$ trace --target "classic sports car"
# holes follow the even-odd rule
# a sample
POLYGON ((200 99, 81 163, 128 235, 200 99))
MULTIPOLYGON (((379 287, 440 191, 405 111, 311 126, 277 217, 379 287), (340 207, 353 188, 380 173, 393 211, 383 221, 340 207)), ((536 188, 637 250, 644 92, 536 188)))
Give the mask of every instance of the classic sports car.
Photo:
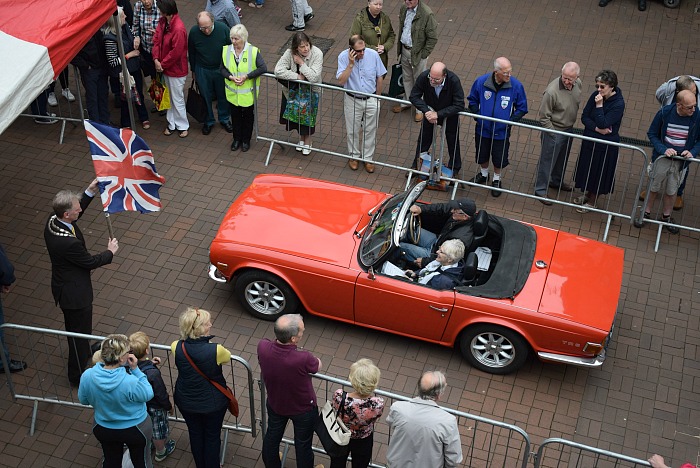
POLYGON ((622 282, 623 250, 597 241, 480 212, 475 218, 475 236, 482 251, 491 252, 484 265, 475 265, 475 254, 468 255, 462 284, 451 290, 436 290, 381 271, 402 240, 419 232, 409 209, 418 199, 427 184, 422 181, 404 193, 394 195, 323 181, 280 175, 259 175, 230 207, 210 248, 209 277, 220 282, 234 282, 236 295, 252 316, 271 321, 284 314, 297 312, 301 307, 315 315, 452 347, 457 345, 466 359, 476 368, 495 374, 507 374, 520 368, 532 351, 542 360, 594 368, 603 364, 612 331, 622 282))

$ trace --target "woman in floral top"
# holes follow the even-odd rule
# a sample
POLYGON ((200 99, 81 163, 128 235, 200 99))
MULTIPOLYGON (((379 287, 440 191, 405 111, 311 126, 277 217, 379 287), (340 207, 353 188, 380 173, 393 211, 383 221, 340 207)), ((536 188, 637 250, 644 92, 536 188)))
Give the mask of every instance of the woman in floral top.
MULTIPOLYGON (((361 359, 351 365, 349 379, 355 391, 347 393, 342 416, 342 420, 351 431, 351 437, 347 452, 352 455, 352 468, 367 468, 370 462, 372 454, 374 423, 382 414, 384 406, 384 399, 380 397, 371 395, 376 388, 380 377, 380 371, 370 359, 361 359)), ((346 467, 347 454, 342 457, 331 458, 331 468, 342 468, 346 467)), ((334 409, 338 410, 342 402, 343 389, 339 389, 334 393, 333 402, 334 409)))

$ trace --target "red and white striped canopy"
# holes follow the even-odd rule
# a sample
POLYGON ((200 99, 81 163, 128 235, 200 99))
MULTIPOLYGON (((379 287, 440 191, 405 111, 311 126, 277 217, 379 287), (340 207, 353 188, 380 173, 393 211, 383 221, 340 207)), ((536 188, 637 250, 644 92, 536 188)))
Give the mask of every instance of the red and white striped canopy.
POLYGON ((0 135, 69 63, 91 37, 107 20, 116 9, 116 0, 0 0, 0 135))

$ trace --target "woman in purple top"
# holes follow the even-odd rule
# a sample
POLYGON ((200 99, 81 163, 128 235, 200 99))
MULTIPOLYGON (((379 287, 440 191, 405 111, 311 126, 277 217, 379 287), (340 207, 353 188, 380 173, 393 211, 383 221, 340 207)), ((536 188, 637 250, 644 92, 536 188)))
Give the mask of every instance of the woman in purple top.
MULTIPOLYGON (((361 359, 351 365, 349 378, 354 390, 346 395, 342 419, 351 432, 351 437, 348 447, 348 454, 352 454, 352 468, 367 468, 371 460, 373 443, 374 422, 382 415, 384 405, 384 399, 380 397, 371 395, 376 388, 380 377, 380 371, 370 359, 361 359)), ((342 468, 346 467, 347 454, 344 456, 331 458, 331 468, 342 468)), ((343 389, 339 389, 334 393, 333 402, 334 409, 338 410, 342 402, 343 389)))

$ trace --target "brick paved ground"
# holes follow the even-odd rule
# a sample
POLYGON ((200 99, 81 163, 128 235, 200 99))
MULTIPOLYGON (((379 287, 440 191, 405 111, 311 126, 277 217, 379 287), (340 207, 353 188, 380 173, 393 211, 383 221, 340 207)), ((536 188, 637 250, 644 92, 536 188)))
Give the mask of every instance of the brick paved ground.
MULTIPOLYGON (((437 367, 446 370, 450 386, 448 406, 521 426, 537 444, 547 437, 561 437, 643 458, 650 452, 662 452, 673 465, 700 459, 700 337, 698 249, 697 235, 662 236, 662 249, 654 254, 652 229, 638 230, 614 220, 608 242, 626 249, 624 283, 610 356, 602 369, 591 371, 532 362, 517 374, 503 377, 487 375, 469 367, 455 351, 308 316, 306 347, 321 355, 328 374, 345 378, 348 365, 360 356, 373 357, 384 371, 382 388, 411 395, 421 371, 437 367)), ((214 312, 214 329, 224 345, 250 362, 257 373, 255 346, 260 337, 272 335, 271 324, 254 320, 241 309, 228 286, 215 284, 206 278, 207 249, 227 206, 257 173, 291 173, 395 191, 404 185, 402 173, 381 168, 375 175, 349 171, 343 161, 317 155, 302 160, 297 154, 277 152, 270 167, 263 164, 267 147, 257 142, 248 154, 228 152, 229 136, 218 126, 208 138, 201 135, 196 125, 187 140, 162 136, 163 119, 156 117, 153 128, 144 134, 168 183, 161 192, 165 209, 156 215, 119 214, 113 218, 121 248, 112 265, 95 271, 95 334, 144 330, 158 343, 168 343, 177 336, 177 315, 188 304, 198 305, 214 312)), ((601 10, 594 0, 480 3, 461 0, 432 1, 440 26, 440 40, 432 58, 443 58, 468 87, 476 76, 488 71, 494 56, 505 55, 512 59, 516 76, 526 85, 533 118, 543 89, 564 62, 573 58, 581 64, 585 93, 591 92, 594 73, 608 67, 616 70, 628 105, 622 134, 641 139, 657 107, 652 94, 659 82, 683 72, 699 75, 696 41, 699 21, 692 2, 684 1, 679 10, 668 10, 652 0, 646 13, 637 12, 634 0, 616 0, 601 10)), ((41 234, 53 193, 63 188, 83 189, 93 177, 83 129, 67 125, 65 144, 58 144, 58 126, 41 127, 21 118, 0 137, 0 237, 16 267, 18 282, 10 295, 3 297, 7 322, 62 329, 61 311, 53 305, 49 288, 50 265, 41 234)), ((98 466, 100 447, 90 433, 92 412, 41 404, 35 436, 29 436, 30 404, 12 401, 6 387, 0 400, 0 452, 3 466, 98 466)), ((473 190, 471 195, 490 211, 600 239, 605 225, 601 216, 582 217, 569 210, 507 196, 495 199, 473 190)), ((340 2, 312 1, 316 16, 306 32, 335 41, 325 61, 324 81, 333 81, 336 56, 344 46, 352 15, 366 2, 340 2)), ((245 22, 271 68, 281 45, 289 38, 283 27, 291 21, 287 0, 269 0, 261 11, 244 6, 245 22)), ((32 367, 15 381, 32 389, 39 386, 37 370, 61 373, 59 361, 39 350, 29 353, 27 337, 19 336, 18 350, 32 367)), ((231 435, 227 464, 244 467, 259 466, 260 439, 231 435)), ((91 251, 104 248, 107 238, 105 222, 93 206, 81 221, 91 251)), ((162 466, 192 466, 182 425, 173 429, 180 448, 162 466)), ((414 143, 383 131, 380 137, 410 156, 414 143)), ((385 127, 409 126, 407 114, 396 116, 383 110, 385 127)), ((191 27, 197 7, 193 1, 179 3, 185 23, 191 27)), ((318 133, 318 145, 342 151, 342 141, 318 133)), ((385 8, 396 24, 400 2, 385 1, 385 8)), ((470 138, 462 137, 465 166, 472 161, 470 138)), ((71 395, 64 386, 58 393, 71 395)))

